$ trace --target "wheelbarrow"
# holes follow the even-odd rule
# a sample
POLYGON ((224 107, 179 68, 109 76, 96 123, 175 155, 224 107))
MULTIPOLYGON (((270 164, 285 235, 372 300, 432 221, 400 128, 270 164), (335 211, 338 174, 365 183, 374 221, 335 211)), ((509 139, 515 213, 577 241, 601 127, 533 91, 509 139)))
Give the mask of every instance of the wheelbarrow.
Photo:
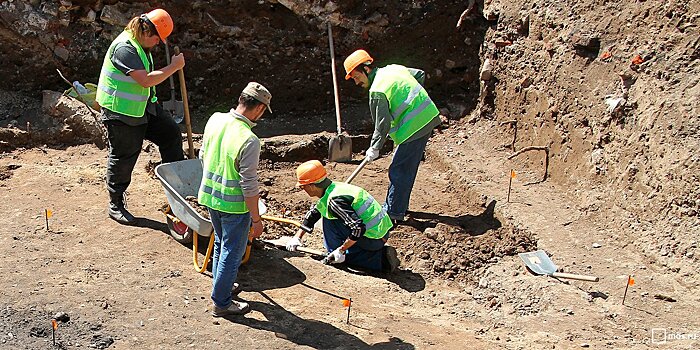
MULTIPOLYGON (((186 200, 186 196, 197 196, 202 176, 202 163, 200 159, 190 159, 181 161, 158 165, 155 169, 155 173, 164 188, 168 206, 163 210, 171 236, 177 241, 184 244, 193 243, 193 263, 195 270, 201 273, 205 271, 212 254, 214 243, 213 227, 210 220, 200 215, 186 200), (208 246, 203 264, 200 266, 198 259, 198 235, 205 237, 210 237, 208 246)), ((253 240, 249 239, 245 254, 241 263, 242 265, 248 261, 253 240)), ((263 205, 260 209, 262 214, 266 209, 263 205)))

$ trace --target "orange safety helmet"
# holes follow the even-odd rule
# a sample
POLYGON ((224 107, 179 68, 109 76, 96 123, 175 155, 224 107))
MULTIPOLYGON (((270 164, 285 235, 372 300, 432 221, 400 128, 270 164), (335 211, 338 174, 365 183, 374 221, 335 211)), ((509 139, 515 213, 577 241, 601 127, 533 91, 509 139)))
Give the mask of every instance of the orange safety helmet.
POLYGON ((299 165, 296 170, 296 174, 298 181, 296 186, 301 186, 319 182, 327 177, 327 173, 320 161, 316 160, 310 160, 299 165))
POLYGON ((171 16, 165 10, 161 9, 154 9, 145 15, 151 22, 155 27, 159 37, 164 42, 166 42, 166 38, 172 33, 174 25, 171 16))
POLYGON ((344 62, 344 66, 346 73, 345 80, 351 79, 350 73, 360 65, 373 62, 373 58, 363 49, 359 49, 354 52, 347 57, 344 62))

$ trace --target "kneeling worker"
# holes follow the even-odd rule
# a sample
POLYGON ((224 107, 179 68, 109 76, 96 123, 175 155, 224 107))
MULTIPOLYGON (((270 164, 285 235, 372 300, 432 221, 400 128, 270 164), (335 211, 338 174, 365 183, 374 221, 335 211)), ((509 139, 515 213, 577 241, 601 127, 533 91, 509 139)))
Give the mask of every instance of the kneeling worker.
MULTIPOLYGON (((400 263, 395 248, 385 245, 392 225, 391 220, 382 207, 368 192, 357 186, 328 179, 326 170, 318 160, 311 160, 300 165, 296 171, 298 181, 297 186, 303 189, 309 196, 320 199, 306 214, 302 225, 312 228, 319 219, 323 217, 324 246, 330 254, 329 263, 346 263, 350 266, 377 271, 393 272, 400 263)), ((300 245, 305 232, 300 229, 287 245, 287 250, 294 251, 300 245)))

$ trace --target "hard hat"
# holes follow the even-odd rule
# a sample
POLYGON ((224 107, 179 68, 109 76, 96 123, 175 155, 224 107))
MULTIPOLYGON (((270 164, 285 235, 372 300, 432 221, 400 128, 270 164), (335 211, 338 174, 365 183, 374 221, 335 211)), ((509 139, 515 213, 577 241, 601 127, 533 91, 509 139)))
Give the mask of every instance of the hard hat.
POLYGON ((359 49, 354 52, 345 59, 344 64, 345 69, 346 73, 345 79, 348 80, 351 78, 350 73, 361 64, 368 64, 373 62, 373 58, 363 49, 359 49))
POLYGON ((161 9, 154 9, 146 14, 146 18, 155 26, 158 35, 163 42, 166 42, 166 38, 172 33, 174 24, 170 15, 165 10, 161 9))
POLYGON ((327 173, 320 161, 316 160, 310 160, 299 165, 296 170, 297 180, 298 178, 297 186, 301 186, 319 182, 327 177, 327 173))

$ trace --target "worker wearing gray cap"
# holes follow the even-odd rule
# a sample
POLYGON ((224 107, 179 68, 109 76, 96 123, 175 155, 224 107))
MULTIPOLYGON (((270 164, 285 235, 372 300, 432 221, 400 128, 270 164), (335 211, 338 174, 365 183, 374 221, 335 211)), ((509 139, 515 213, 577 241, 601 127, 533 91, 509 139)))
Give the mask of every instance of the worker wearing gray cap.
POLYGON ((248 240, 262 235, 263 226, 258 208, 259 190, 257 169, 261 150, 260 141, 251 129, 270 107, 271 94, 263 85, 251 81, 240 94, 237 107, 226 113, 214 113, 209 119, 205 127, 200 155, 203 162, 203 176, 198 195, 198 202, 208 208, 215 233, 215 238, 212 262, 213 287, 211 297, 214 305, 212 315, 216 317, 245 314, 250 310, 249 303, 232 299, 237 290, 234 286, 241 261, 245 252, 248 240))

